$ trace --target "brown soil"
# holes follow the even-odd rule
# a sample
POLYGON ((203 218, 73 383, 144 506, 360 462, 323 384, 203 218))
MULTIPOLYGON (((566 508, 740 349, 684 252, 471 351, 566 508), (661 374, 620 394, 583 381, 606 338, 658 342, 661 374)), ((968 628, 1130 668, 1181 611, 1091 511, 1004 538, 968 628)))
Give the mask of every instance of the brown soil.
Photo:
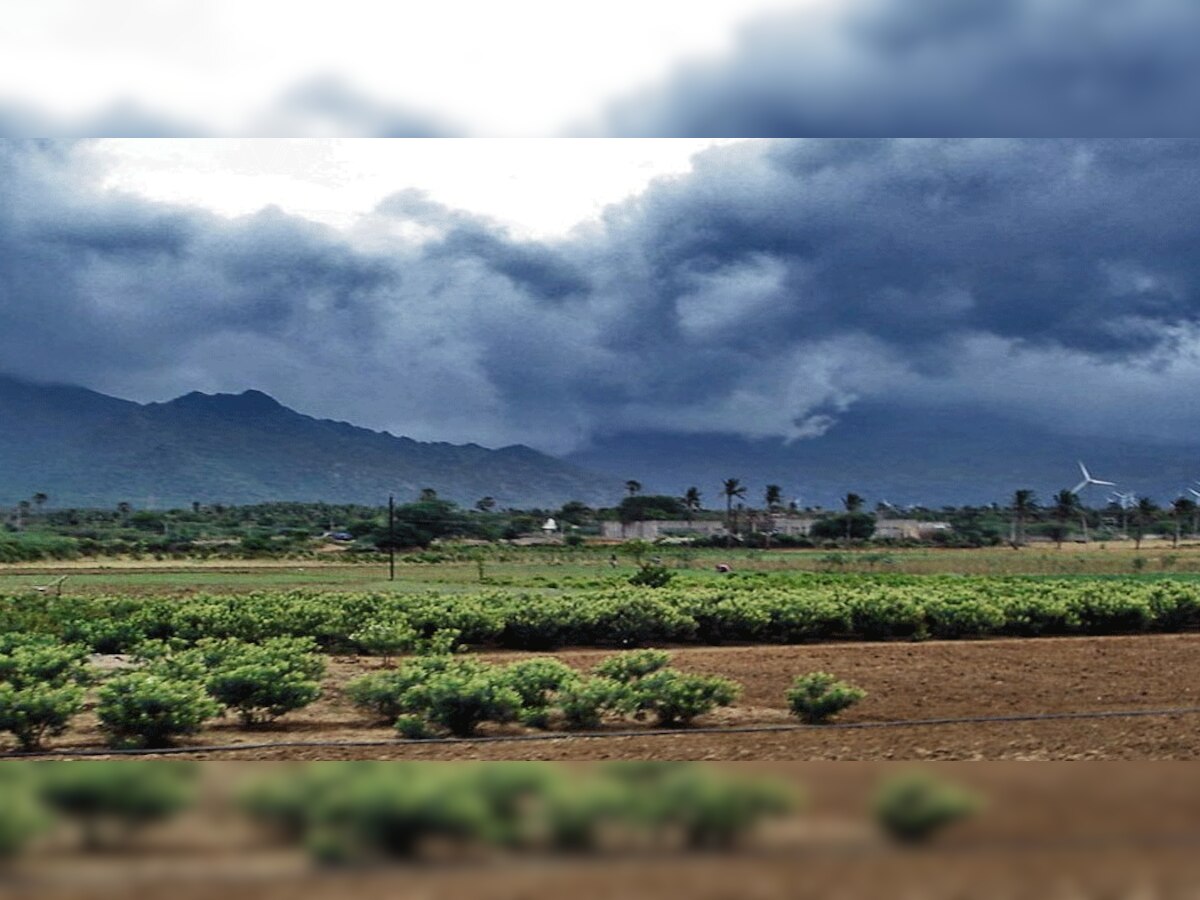
MULTIPOLYGON (((784 693, 794 675, 815 670, 830 671, 868 690, 868 698, 839 718, 842 723, 872 723, 945 717, 1027 715, 1070 712, 1127 711, 1200 707, 1200 634, 1121 637, 678 649, 673 663, 686 671, 725 675, 743 683, 744 693, 738 704, 697 721, 703 727, 794 724, 785 707, 784 693)), ((455 759, 900 760, 958 760, 1193 759, 1200 757, 1200 714, 1185 714, 1138 717, 902 726, 883 728, 806 728, 787 732, 714 734, 683 731, 665 735, 614 736, 598 739, 562 736, 542 740, 427 744, 396 740, 391 730, 371 723, 345 700, 340 688, 350 677, 378 668, 379 661, 367 658, 333 658, 323 700, 266 728, 245 730, 232 719, 218 720, 189 742, 205 746, 283 741, 384 741, 385 746, 252 748, 205 754, 208 759, 455 759)), ((104 746, 93 716, 85 713, 71 732, 54 741, 54 749, 64 751, 104 746)), ((559 652, 559 659, 588 668, 607 653, 590 650, 559 652)), ((483 736, 518 735, 521 729, 484 728, 483 736)), ((490 660, 510 660, 530 654, 486 654, 490 660)), ((648 727, 630 723, 608 726, 613 731, 648 727)))

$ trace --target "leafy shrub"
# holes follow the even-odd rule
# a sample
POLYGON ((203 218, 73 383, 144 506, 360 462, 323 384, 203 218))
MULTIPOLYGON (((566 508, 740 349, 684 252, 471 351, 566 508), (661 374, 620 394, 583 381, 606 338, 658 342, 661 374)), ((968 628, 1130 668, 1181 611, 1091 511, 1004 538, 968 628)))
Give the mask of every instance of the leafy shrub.
POLYGON ((387 767, 369 767, 345 777, 337 790, 327 791, 314 811, 312 830, 307 836, 310 851, 321 861, 341 863, 377 858, 408 858, 416 855, 425 841, 436 839, 468 842, 489 834, 491 823, 487 804, 478 793, 467 789, 462 776, 426 770, 423 777, 415 777, 412 771, 387 767))
POLYGON ((430 738, 430 731, 428 723, 421 715, 405 714, 397 717, 394 724, 395 729, 404 739, 418 740, 430 738))
POLYGON ((46 736, 64 733, 71 719, 83 708, 84 686, 92 675, 85 663, 86 649, 79 645, 62 645, 45 636, 0 635, 0 731, 12 732, 23 750, 35 750, 41 747, 46 736))
POLYGON ((852 685, 838 680, 831 673, 815 672, 796 678, 786 695, 793 714, 808 724, 819 724, 824 723, 841 711, 858 702, 866 696, 866 692, 852 685))
POLYGON ((40 635, 0 635, 0 681, 20 688, 41 685, 86 684, 91 678, 86 664, 87 648, 76 644, 64 644, 49 637, 40 635))
POLYGON ((431 678, 448 670, 475 672, 483 668, 485 664, 470 659, 458 659, 446 655, 414 658, 392 671, 371 673, 351 680, 344 689, 354 705, 371 712, 381 722, 392 722, 409 708, 405 699, 408 692, 431 678))
POLYGON ((324 674, 324 662, 314 651, 314 644, 302 639, 278 638, 256 645, 227 642, 212 648, 210 655, 210 672, 204 682, 208 693, 224 707, 236 711, 245 725, 262 724, 315 701, 320 695, 319 678, 324 674))
POLYGON ((424 717, 429 723, 446 728, 453 736, 464 737, 472 735, 480 724, 490 721, 500 723, 510 722, 516 719, 521 708, 521 698, 496 670, 483 669, 473 672, 460 669, 449 669, 408 690, 402 698, 403 711, 424 717))
POLYGON ((631 697, 628 685, 602 676, 582 677, 564 686, 558 694, 557 702, 566 726, 573 729, 594 729, 599 727, 606 712, 624 712, 630 708, 631 697))
POLYGON ((173 680, 147 671, 134 671, 113 677, 99 689, 97 712, 101 729, 106 732, 111 744, 118 747, 143 747, 152 748, 169 746, 174 737, 196 733, 205 721, 219 713, 220 706, 206 694, 203 685, 191 680, 173 680))
POLYGON ((631 705, 638 717, 651 712, 656 718, 657 724, 666 727, 687 726, 695 717, 709 712, 716 707, 731 705, 740 694, 740 685, 728 679, 714 676, 688 675, 673 669, 663 669, 636 680, 630 686, 632 700, 631 705))
POLYGON ((787 813, 795 807, 797 799, 794 793, 771 781, 761 779, 714 776, 710 770, 678 763, 662 767, 649 778, 643 778, 636 784, 641 816, 655 828, 676 830, 681 833, 685 844, 692 848, 728 848, 750 832, 763 820, 787 813))
POLYGON ((31 751, 40 749, 47 736, 63 734, 71 720, 83 707, 84 689, 74 685, 17 688, 8 683, 0 682, 0 730, 12 733, 16 738, 22 750, 31 751))
POLYGON ((0 775, 0 862, 19 853, 34 838, 49 827, 51 821, 45 810, 40 804, 32 788, 32 772, 22 763, 9 763, 0 775))
POLYGON ((664 565, 652 564, 641 564, 638 570, 628 580, 629 585, 652 588, 660 588, 665 587, 673 580, 674 574, 664 565))
POLYGON ((500 676, 503 683, 514 690, 520 699, 521 707, 519 717, 522 723, 533 727, 544 728, 549 725, 549 710, 556 696, 563 688, 579 679, 579 673, 566 664, 554 659, 530 659, 505 666, 500 676))
POLYGON ((616 654, 605 659, 593 669, 597 675, 625 684, 660 670, 669 664, 671 656, 668 651, 645 649, 616 654))
POLYGON ((392 657, 411 650, 417 645, 417 635, 415 630, 407 621, 395 619, 393 620, 379 620, 371 622, 349 635, 349 639, 370 654, 381 656, 385 666, 390 665, 392 657))
POLYGON ((975 796, 959 787, 942 781, 928 773, 914 772, 894 778, 883 785, 876 798, 874 810, 877 821, 889 836, 904 843, 918 843, 928 840, 949 825, 974 813, 980 805, 975 796))
POLYGON ((136 765, 98 761, 46 767, 38 786, 41 798, 48 807, 79 823, 83 831, 85 844, 93 849, 126 839, 136 830, 171 817, 186 809, 194 802, 196 767, 188 763, 165 762, 144 762, 136 765))

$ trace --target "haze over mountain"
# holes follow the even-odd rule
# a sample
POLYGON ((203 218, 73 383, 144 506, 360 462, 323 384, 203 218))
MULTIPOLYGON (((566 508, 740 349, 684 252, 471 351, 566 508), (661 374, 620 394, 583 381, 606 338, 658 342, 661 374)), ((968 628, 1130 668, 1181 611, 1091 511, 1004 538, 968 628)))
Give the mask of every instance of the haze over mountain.
POLYGON ((166 403, 137 404, 78 387, 40 385, 0 375, 0 505, 10 505, 39 491, 49 494, 52 506, 109 506, 126 500, 138 507, 188 506, 192 501, 233 503, 296 500, 381 504, 392 491, 401 502, 412 499, 422 488, 432 487, 443 497, 469 506, 483 496, 493 496, 501 506, 556 506, 570 499, 604 503, 619 495, 620 482, 585 471, 519 444, 492 450, 473 444, 428 443, 302 415, 258 391, 215 395, 193 392, 166 403))
MULTIPOLYGON (((872 505, 882 499, 897 505, 929 506, 1006 503, 1016 488, 1034 488, 1042 502, 1081 481, 1077 460, 1085 461, 1094 477, 1118 482, 1116 490, 1136 492, 1164 503, 1182 494, 1200 478, 1200 442, 1133 440, 1126 438, 1064 435, 1018 419, 965 408, 895 408, 865 403, 846 412, 821 436, 787 443, 779 439, 749 439, 736 435, 684 435, 662 432, 612 435, 566 458, 577 465, 639 479, 645 491, 679 495, 693 484, 701 489, 706 508, 724 509, 720 488, 725 479, 737 476, 748 489, 747 502, 760 506, 765 484, 780 484, 786 500, 797 499, 801 505, 839 506, 846 491, 861 493, 872 505)), ((1113 488, 1092 487, 1081 498, 1090 506, 1103 506, 1113 488)))

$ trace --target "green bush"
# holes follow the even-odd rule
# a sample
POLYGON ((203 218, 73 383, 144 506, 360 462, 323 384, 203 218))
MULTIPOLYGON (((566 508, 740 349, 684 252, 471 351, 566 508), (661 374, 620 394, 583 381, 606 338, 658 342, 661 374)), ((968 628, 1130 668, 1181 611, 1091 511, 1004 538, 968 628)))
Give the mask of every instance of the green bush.
POLYGON ((390 665, 393 657, 412 650, 417 646, 418 637, 414 628, 407 621, 399 619, 389 619, 370 622, 349 635, 349 639, 369 654, 380 656, 385 666, 390 665))
POLYGON ((155 748, 169 746, 175 737, 197 733, 204 721, 218 714, 220 707, 206 692, 202 684, 189 680, 174 680, 147 671, 134 671, 113 677, 99 689, 97 712, 101 727, 113 746, 155 748))
POLYGON ((63 644, 50 637, 41 635, 11 635, 0 635, 0 681, 21 688, 41 685, 86 684, 90 679, 90 671, 86 665, 87 647, 75 644, 63 644))
POLYGON ((815 672, 796 678, 786 695, 792 713, 807 724, 820 724, 826 722, 838 713, 866 697, 866 692, 852 685, 838 680, 831 673, 815 672))
POLYGON ((503 683, 514 690, 519 697, 523 711, 539 711, 548 709, 557 693, 580 677, 579 672, 554 658, 522 660, 504 667, 500 676, 503 683))
POLYGON ((654 828, 678 831, 689 848, 729 848, 751 832, 764 820, 782 815, 794 809, 799 801, 795 793, 770 780, 719 775, 699 766, 675 763, 663 767, 648 777, 638 779, 635 784, 639 815, 654 828))
POLYGON ((212 648, 209 665, 210 670, 204 682, 206 690, 221 705, 236 712, 245 726, 263 724, 314 702, 320 695, 320 678, 324 673, 324 662, 310 641, 292 638, 276 638, 257 645, 228 642, 212 648))
POLYGON ((81 686, 69 684, 56 687, 50 686, 18 688, 8 683, 0 682, 0 731, 12 732, 23 751, 33 751, 42 748, 46 737, 59 735, 65 732, 72 718, 81 711, 84 701, 84 690, 81 686))
POLYGON ((674 573, 664 566, 656 564, 640 564, 638 571, 628 578, 629 585, 652 588, 659 588, 666 587, 673 579, 674 573))
POLYGON ((38 786, 40 796, 47 807, 80 824, 86 846, 93 849, 121 842, 145 826, 171 818, 192 805, 195 800, 196 767, 192 764, 171 762, 143 762, 133 766, 126 763, 97 761, 45 767, 38 786))
POLYGON ((454 736, 467 737, 474 734, 479 725, 485 722, 505 723, 515 721, 521 709, 521 699, 515 690, 506 684, 502 675, 493 670, 483 669, 475 672, 451 669, 432 677, 407 691, 401 701, 405 712, 422 716, 430 723, 445 728, 454 736))
POLYGON ((346 685, 345 692, 354 705, 372 713, 379 722, 391 722, 410 708, 405 698, 410 690, 425 683, 430 678, 450 670, 473 673, 482 670, 487 665, 478 661, 444 655, 413 658, 392 671, 371 673, 354 679, 346 685))
POLYGON ((557 702, 566 727, 573 729, 594 729, 600 726, 606 712, 624 712, 629 710, 631 698, 628 685, 603 676, 591 676, 581 678, 564 686, 558 695, 557 702))
POLYGON ((22 763, 9 763, 0 775, 0 862, 16 855, 31 841, 50 826, 51 818, 39 802, 32 788, 33 772, 22 763))
POLYGON ((669 652, 660 650, 646 649, 620 653, 606 658, 594 668, 595 674, 625 684, 660 670, 669 664, 671 657, 669 652))
POLYGON ((312 814, 312 826, 306 838, 310 851, 324 863, 342 863, 379 858, 408 858, 416 855, 424 842, 433 839, 466 843, 488 835, 492 824, 486 802, 478 793, 467 789, 463 778, 452 771, 425 770, 421 777, 411 770, 371 766, 352 773, 334 790, 324 793, 312 814))
POLYGON ((425 718, 419 715, 411 714, 404 714, 396 717, 394 727, 398 734, 405 739, 416 740, 427 739, 431 737, 429 725, 425 718))
POLYGON ((653 714, 658 724, 665 727, 687 726, 695 718, 711 711, 718 706, 728 706, 735 702, 741 691, 740 685, 731 680, 715 676, 688 675, 673 669, 660 669, 630 683, 632 705, 637 715, 653 714))
POLYGON ((82 710, 84 699, 83 685, 90 681, 91 673, 85 662, 86 648, 78 645, 63 645, 46 636, 0 635, 0 731, 12 732, 23 751, 40 750, 46 736, 64 733, 71 719, 82 710))
POLYGON ((884 783, 875 800, 874 810, 877 821, 890 837, 904 843, 920 843, 928 840, 952 823, 972 815, 979 807, 979 801, 973 794, 959 787, 942 781, 929 773, 914 772, 896 777, 884 783))

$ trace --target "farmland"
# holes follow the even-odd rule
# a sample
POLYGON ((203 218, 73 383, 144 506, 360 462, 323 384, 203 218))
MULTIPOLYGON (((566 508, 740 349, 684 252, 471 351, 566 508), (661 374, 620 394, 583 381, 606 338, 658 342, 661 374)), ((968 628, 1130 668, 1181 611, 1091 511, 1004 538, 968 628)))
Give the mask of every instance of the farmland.
MULTIPOLYGON (((99 684, 149 665, 147 645, 180 661, 215 640, 252 647, 270 641, 306 640, 316 662, 311 699, 265 722, 247 723, 228 711, 174 742, 173 752, 207 749, 207 758, 328 759, 1073 759, 1196 758, 1200 673, 1200 584, 1189 574, 1198 556, 1182 547, 1168 568, 1150 563, 1134 567, 1126 550, 1089 548, 1061 552, 909 551, 886 563, 851 552, 832 562, 825 555, 788 552, 662 554, 670 582, 658 588, 630 585, 636 562, 591 552, 513 551, 484 561, 431 554, 400 560, 394 582, 379 565, 74 563, 48 568, 10 567, 0 572, 1 620, 6 634, 35 635, 79 649, 93 673, 80 708, 45 746, 53 754, 104 753, 108 742, 97 717, 99 684), (634 647, 669 647, 674 678, 731 680, 740 690, 735 701, 702 710, 688 728, 657 728, 652 718, 605 712, 594 728, 530 727, 502 716, 462 739, 406 740, 351 702, 351 682, 389 669, 364 633, 371 622, 403 631, 400 654, 457 648, 456 658, 501 670, 523 659, 552 657, 587 679, 601 661, 634 647), (803 725, 788 714, 785 693, 795 675, 826 670, 865 690, 867 696, 828 725, 803 725), (732 560, 733 574, 712 571, 716 559, 732 560), (984 571, 970 576, 938 574, 947 570, 984 571)), ((253 665, 276 665, 279 660, 254 658, 253 665)))

